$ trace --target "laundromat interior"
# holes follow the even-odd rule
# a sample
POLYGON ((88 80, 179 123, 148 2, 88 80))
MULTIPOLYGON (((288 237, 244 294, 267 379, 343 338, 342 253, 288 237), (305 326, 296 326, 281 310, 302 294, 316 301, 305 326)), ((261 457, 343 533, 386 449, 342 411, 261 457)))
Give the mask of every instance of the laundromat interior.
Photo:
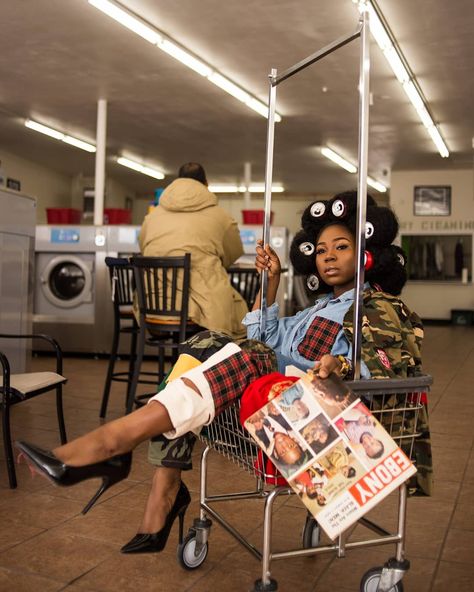
MULTIPOLYGON (((0 346, 3 441, 0 451, 0 592, 242 591, 321 592, 471 592, 474 587, 474 401, 470 398, 474 379, 474 299, 473 276, 474 199, 474 4, 466 0, 385 0, 241 1, 193 0, 1 0, 0 33, 0 346), (59 446, 56 389, 38 379, 58 370, 50 342, 30 337, 42 333, 56 340, 62 351, 64 423, 68 441, 125 415, 130 377, 131 335, 120 336, 115 372, 122 371, 122 381, 112 380, 106 413, 103 399, 114 334, 114 281, 105 260, 140 256, 139 234, 144 218, 158 206, 163 191, 176 180, 182 163, 201 163, 220 207, 237 222, 243 250, 232 266, 254 271, 256 243, 265 234, 283 267, 277 300, 281 316, 291 316, 314 304, 314 296, 292 266, 289 251, 307 206, 364 187, 379 207, 390 207, 400 223, 394 243, 403 249, 407 281, 399 298, 422 319, 424 333, 421 357, 427 387, 417 399, 429 422, 422 436, 429 446, 434 478, 431 495, 404 495, 405 486, 395 489, 365 514, 373 528, 358 522, 332 541, 289 487, 272 501, 275 477, 262 485, 256 475, 237 439, 216 443, 228 451, 207 450, 207 436, 199 437, 192 455, 194 469, 182 473, 192 499, 184 517, 184 544, 176 521, 162 552, 123 554, 120 548, 138 532, 155 472, 144 441, 134 451, 130 474, 108 490, 85 516, 80 512, 100 484, 96 477, 72 487, 54 487, 24 463, 15 463, 15 487, 7 469, 9 441, 29 441, 48 451, 59 446), (213 493, 224 520, 204 511, 206 495, 213 493), (370 537, 394 532, 392 539, 368 543, 370 537), (269 529, 265 510, 271 497, 273 515, 269 529), (255 487, 264 487, 259 499, 250 499, 255 487), (13 395, 8 383, 27 389, 13 395), (41 396, 30 397, 35 382, 41 396)), ((147 345, 142 366, 154 379, 138 385, 132 406, 157 390, 158 351, 147 345)), ((221 421, 226 434, 244 434, 242 426, 221 421)), ((410 385, 405 387, 406 414, 414 413, 410 385)), ((367 201, 359 197, 358 219, 367 201)), ((166 372, 172 366, 166 349, 166 372)))

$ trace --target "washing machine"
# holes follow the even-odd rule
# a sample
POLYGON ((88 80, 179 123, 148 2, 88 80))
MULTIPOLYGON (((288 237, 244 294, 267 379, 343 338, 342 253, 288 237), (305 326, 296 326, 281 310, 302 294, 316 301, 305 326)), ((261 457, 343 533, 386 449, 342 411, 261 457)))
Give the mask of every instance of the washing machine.
POLYGON ((36 227, 35 256, 35 281, 33 315, 33 331, 49 334, 59 342, 64 352, 100 353, 104 349, 100 318, 97 310, 98 294, 105 281, 106 270, 104 261, 107 245, 107 228, 96 226, 57 226, 41 225, 36 227))

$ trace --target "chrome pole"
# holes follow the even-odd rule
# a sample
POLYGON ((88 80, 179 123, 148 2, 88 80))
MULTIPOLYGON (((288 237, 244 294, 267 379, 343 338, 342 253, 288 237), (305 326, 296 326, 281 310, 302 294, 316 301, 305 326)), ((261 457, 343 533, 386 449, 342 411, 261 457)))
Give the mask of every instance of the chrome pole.
POLYGON ((370 34, 368 13, 366 9, 361 15, 360 69, 359 80, 359 130, 358 153, 358 205, 356 231, 356 278, 354 291, 353 342, 352 346, 354 374, 355 381, 360 379, 361 363, 361 330, 362 324, 365 245, 365 236, 367 193, 368 132, 369 114, 369 86, 370 64, 369 38, 370 34))
MULTIPOLYGON (((267 133, 266 163, 265 170, 264 218, 263 233, 263 245, 269 244, 270 240, 270 226, 272 190, 273 157, 276 102, 276 85, 277 69, 272 69, 269 75, 269 103, 267 133)), ((261 342, 265 342, 266 334, 267 283, 268 285, 266 269, 262 274, 261 279, 261 302, 260 309, 261 313, 259 330, 261 342)))

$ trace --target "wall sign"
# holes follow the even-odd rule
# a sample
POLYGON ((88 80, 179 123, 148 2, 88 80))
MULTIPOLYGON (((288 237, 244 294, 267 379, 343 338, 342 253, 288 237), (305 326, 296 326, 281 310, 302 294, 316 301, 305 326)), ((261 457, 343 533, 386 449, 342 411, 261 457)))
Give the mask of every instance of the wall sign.
POLYGON ((20 191, 21 189, 21 182, 18 180, 10 178, 7 178, 6 183, 7 188, 14 189, 12 190, 20 191))
POLYGON ((451 216, 451 186, 414 186, 414 216, 451 216))

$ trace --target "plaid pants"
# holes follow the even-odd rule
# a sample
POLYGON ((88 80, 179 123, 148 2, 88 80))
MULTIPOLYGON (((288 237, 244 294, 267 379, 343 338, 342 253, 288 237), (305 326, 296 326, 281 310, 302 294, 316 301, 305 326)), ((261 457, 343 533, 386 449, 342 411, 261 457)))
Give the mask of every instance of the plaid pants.
MULTIPOLYGON (((205 376, 210 386, 215 405, 216 415, 231 404, 235 399, 241 395, 250 382, 263 375, 277 370, 277 360, 275 352, 260 341, 246 339, 237 342, 242 351, 219 363, 215 366, 205 371, 205 376)), ((178 438, 170 440, 161 435, 151 439, 148 452, 148 459, 150 463, 156 466, 186 470, 192 469, 192 454, 196 438, 194 434, 189 433, 178 438)), ((211 331, 204 331, 195 335, 181 345, 179 353, 187 353, 201 361, 205 361, 232 340, 227 334, 211 331)), ((159 391, 166 385, 161 384, 159 391)))

